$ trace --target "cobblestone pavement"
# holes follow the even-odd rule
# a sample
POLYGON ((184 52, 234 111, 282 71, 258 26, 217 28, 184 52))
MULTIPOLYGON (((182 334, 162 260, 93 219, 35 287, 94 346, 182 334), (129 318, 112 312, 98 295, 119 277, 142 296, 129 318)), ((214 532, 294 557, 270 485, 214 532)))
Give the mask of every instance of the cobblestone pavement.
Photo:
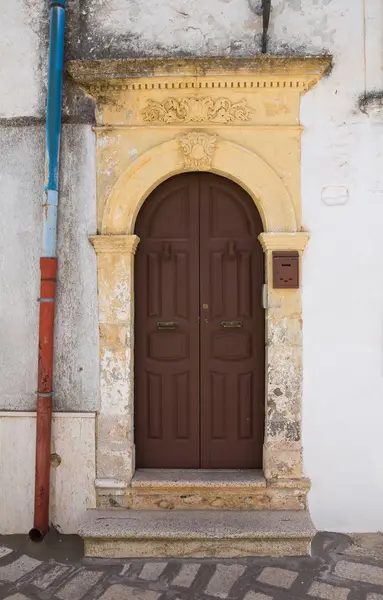
POLYGON ((352 600, 383 600, 383 534, 373 534, 349 537, 341 534, 319 533, 314 540, 312 557, 297 558, 263 559, 256 558, 217 560, 176 560, 137 560, 81 559, 79 550, 73 551, 69 547, 60 554, 56 547, 66 540, 57 539, 56 546, 36 554, 37 550, 26 542, 20 543, 11 538, 0 538, 0 600, 88 600, 92 599, 109 600, 240 600, 291 600, 295 599, 352 600))

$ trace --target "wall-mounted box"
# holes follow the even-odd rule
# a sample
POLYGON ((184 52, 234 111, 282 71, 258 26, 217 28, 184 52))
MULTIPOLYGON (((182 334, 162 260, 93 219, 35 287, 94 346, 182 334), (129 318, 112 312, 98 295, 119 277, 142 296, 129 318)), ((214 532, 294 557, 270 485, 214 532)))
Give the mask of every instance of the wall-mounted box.
POLYGON ((299 253, 296 251, 273 251, 272 255, 273 271, 273 288, 281 288, 299 289, 299 253))

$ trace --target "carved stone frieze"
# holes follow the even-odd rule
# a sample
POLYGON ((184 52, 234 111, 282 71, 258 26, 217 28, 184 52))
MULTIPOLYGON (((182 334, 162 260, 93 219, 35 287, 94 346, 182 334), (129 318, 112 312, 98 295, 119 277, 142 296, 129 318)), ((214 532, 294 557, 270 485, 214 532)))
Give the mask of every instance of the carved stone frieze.
POLYGON ((168 98, 161 102, 149 99, 146 106, 141 112, 144 121, 151 123, 194 123, 199 122, 228 123, 248 121, 254 111, 247 106, 247 102, 244 98, 238 102, 233 102, 227 98, 222 97, 218 98, 194 96, 196 97, 172 98, 168 98))
POLYGON ((210 170, 212 158, 215 148, 216 136, 207 134, 200 132, 192 132, 185 134, 179 134, 178 139, 182 153, 184 157, 185 169, 200 170, 210 170))

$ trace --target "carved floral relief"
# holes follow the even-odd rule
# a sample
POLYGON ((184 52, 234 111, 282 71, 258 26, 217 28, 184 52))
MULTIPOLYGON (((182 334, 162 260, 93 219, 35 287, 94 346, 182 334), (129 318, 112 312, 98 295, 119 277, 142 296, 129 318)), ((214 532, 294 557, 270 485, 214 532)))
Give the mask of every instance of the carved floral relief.
POLYGON ((184 157, 185 164, 185 168, 195 170, 209 170, 211 167, 211 162, 213 154, 215 148, 216 136, 198 132, 185 133, 178 136, 180 147, 184 157))
POLYGON ((141 112, 145 122, 154 123, 192 123, 201 122, 230 123, 238 121, 242 122, 250 120, 251 115, 254 111, 247 106, 247 102, 244 98, 238 102, 233 102, 226 98, 222 97, 214 99, 211 97, 187 97, 178 99, 174 98, 169 98, 161 102, 149 99, 146 106, 141 112))

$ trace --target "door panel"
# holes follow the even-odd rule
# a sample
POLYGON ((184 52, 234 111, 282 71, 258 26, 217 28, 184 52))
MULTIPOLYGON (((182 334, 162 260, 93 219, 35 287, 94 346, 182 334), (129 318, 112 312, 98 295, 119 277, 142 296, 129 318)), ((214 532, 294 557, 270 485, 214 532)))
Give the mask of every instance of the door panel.
POLYGON ((199 295, 198 291, 199 271, 199 208, 198 181, 192 176, 185 176, 168 180, 157 189, 145 203, 137 218, 136 231, 141 240, 138 249, 135 263, 135 308, 136 316, 135 339, 135 426, 136 460, 138 467, 166 468, 198 468, 200 463, 199 416, 199 295))
POLYGON ((246 192, 229 180, 208 173, 191 173, 172 178, 157 188, 143 206, 137 219, 136 232, 141 239, 136 256, 135 399, 136 466, 156 468, 261 468, 264 418, 264 314, 261 304, 263 277, 263 253, 257 237, 262 230, 261 220, 253 202, 246 192))
POLYGON ((264 314, 261 304, 263 277, 263 253, 257 237, 262 230, 260 217, 251 199, 246 192, 232 182, 209 174, 201 174, 200 179, 200 285, 201 307, 200 343, 201 393, 201 468, 261 468, 264 421, 264 314))

